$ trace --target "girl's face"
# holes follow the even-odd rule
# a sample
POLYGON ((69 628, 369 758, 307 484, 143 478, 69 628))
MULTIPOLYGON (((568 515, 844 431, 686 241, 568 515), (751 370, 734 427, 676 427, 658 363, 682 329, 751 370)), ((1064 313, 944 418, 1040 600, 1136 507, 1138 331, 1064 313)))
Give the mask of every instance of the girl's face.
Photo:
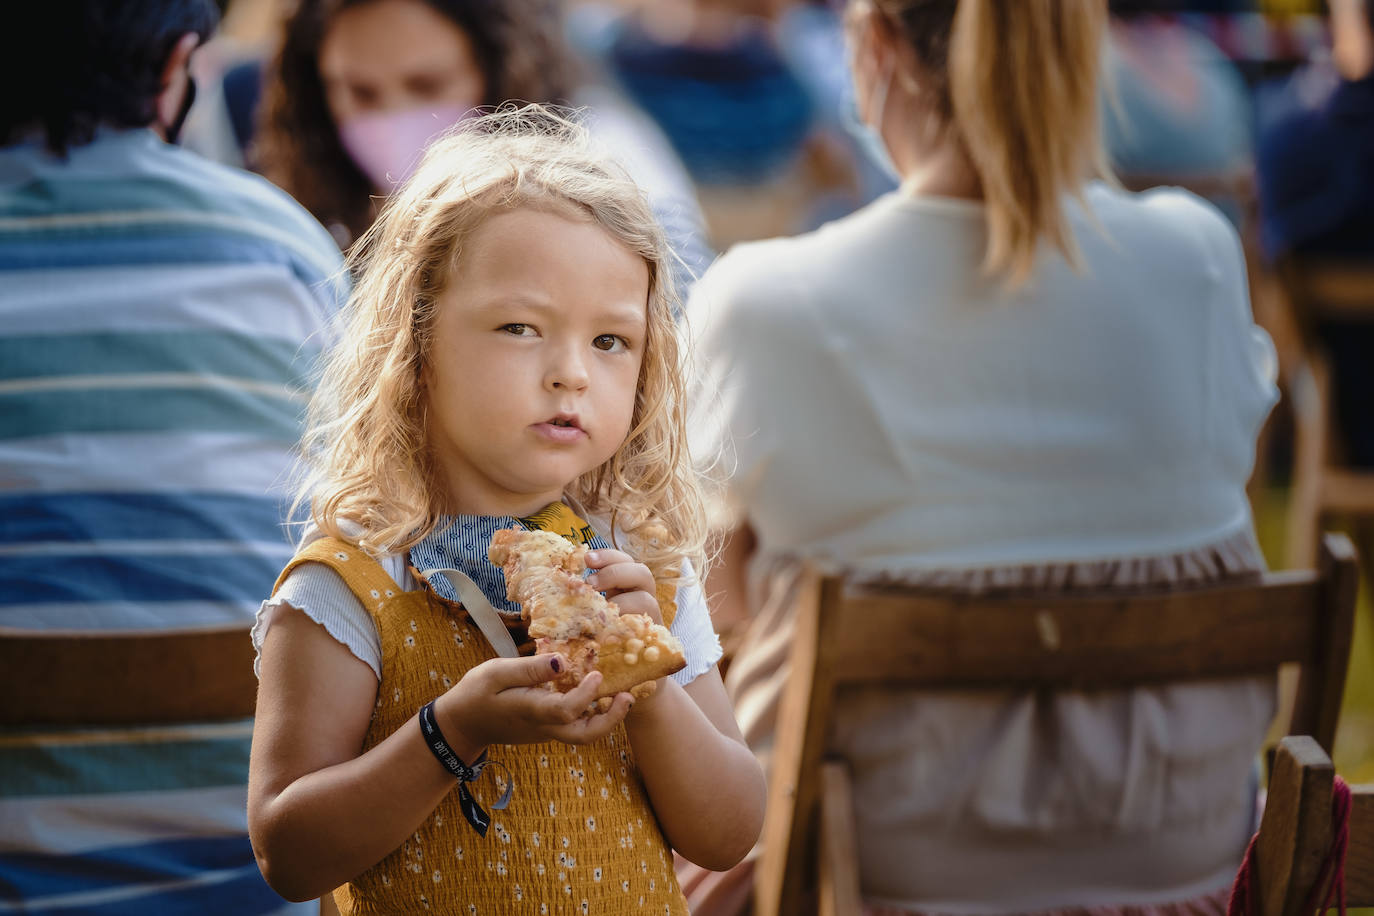
POLYGON ((438 298, 431 345, 423 375, 427 398, 427 438, 448 489, 450 513, 524 516, 562 497, 566 485, 612 458, 629 433, 646 343, 649 270, 644 260, 591 221, 526 208, 494 215, 469 236, 450 284, 438 298))
POLYGON ((319 49, 319 69, 329 108, 336 125, 343 125, 359 115, 423 108, 454 106, 463 111, 482 104, 485 92, 484 76, 468 35, 450 20, 420 0, 373 0, 341 10, 329 24, 319 49))

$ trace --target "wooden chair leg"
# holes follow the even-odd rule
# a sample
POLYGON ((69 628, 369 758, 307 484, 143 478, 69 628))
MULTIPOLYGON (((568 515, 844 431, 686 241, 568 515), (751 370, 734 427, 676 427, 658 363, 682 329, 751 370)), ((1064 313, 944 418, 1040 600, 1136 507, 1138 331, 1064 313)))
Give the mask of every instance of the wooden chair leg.
POLYGON ((1286 383, 1280 383, 1280 401, 1260 428, 1255 447, 1255 458, 1250 477, 1246 484, 1246 491, 1252 505, 1257 505, 1273 482, 1272 457, 1278 442, 1287 441, 1290 448, 1293 437, 1292 420, 1288 413, 1287 404, 1290 399, 1286 389, 1286 383))
POLYGON ((788 681, 781 699, 769 777, 769 793, 762 837, 763 844, 755 875, 754 896, 755 916, 793 916, 802 912, 815 876, 810 853, 818 813, 819 787, 804 775, 816 772, 822 761, 822 723, 828 723, 832 699, 825 686, 817 686, 819 649, 824 634, 819 633, 820 578, 816 571, 808 571, 798 587, 796 634, 789 659, 788 681))
POLYGON ((1287 525, 1287 563, 1292 568, 1309 568, 1315 563, 1322 512, 1321 502, 1322 475, 1326 460, 1327 428, 1326 409, 1328 404, 1324 368, 1319 365, 1308 364, 1295 374, 1292 388, 1295 431, 1294 442, 1293 479, 1287 525))
POLYGON ((847 764, 839 761, 827 761, 822 768, 821 830, 818 877, 818 916, 854 916, 863 910, 859 882, 858 853, 851 780, 847 764))

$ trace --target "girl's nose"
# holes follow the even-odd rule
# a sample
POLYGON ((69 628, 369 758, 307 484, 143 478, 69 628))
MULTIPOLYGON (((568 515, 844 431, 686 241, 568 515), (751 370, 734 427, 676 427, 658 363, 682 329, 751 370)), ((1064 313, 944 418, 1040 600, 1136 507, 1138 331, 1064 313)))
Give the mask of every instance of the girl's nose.
POLYGON ((581 349, 574 344, 558 347, 554 354, 546 375, 546 386, 552 390, 569 390, 580 391, 587 387, 589 380, 586 364, 581 349))

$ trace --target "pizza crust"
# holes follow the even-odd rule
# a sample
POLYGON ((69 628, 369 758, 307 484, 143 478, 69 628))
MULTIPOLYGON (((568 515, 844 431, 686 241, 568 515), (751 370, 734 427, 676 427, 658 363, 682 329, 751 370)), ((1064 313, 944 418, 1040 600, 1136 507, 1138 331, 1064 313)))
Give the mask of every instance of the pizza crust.
POLYGON ((584 581, 586 548, 549 531, 513 528, 496 531, 489 548, 489 558, 504 569, 508 598, 521 605, 521 614, 540 654, 562 653, 569 661, 569 667, 550 683, 563 693, 573 690, 592 669, 604 674, 597 698, 611 697, 623 690, 641 698, 654 692, 657 679, 682 669, 686 663, 682 643, 664 627, 643 614, 620 614, 616 606, 584 581))

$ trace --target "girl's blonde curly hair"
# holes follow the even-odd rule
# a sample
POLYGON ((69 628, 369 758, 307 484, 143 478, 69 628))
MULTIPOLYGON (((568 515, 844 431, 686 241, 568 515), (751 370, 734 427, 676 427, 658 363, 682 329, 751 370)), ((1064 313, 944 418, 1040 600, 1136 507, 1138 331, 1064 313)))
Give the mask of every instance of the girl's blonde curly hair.
POLYGON ((303 444, 304 472, 295 500, 325 534, 351 541, 374 555, 406 551, 440 526, 444 493, 442 479, 428 444, 422 371, 431 343, 438 298, 462 261, 466 240, 489 217, 521 207, 588 218, 642 258, 648 267, 647 335, 630 432, 612 458, 569 484, 564 495, 584 512, 604 517, 633 543, 626 546, 663 581, 675 581, 684 557, 703 570, 706 528, 700 484, 692 468, 686 444, 684 358, 674 320, 677 299, 667 244, 642 192, 614 161, 595 147, 573 112, 533 105, 472 118, 430 147, 414 177, 391 197, 375 223, 349 254, 349 268, 357 281, 308 412, 303 444))

